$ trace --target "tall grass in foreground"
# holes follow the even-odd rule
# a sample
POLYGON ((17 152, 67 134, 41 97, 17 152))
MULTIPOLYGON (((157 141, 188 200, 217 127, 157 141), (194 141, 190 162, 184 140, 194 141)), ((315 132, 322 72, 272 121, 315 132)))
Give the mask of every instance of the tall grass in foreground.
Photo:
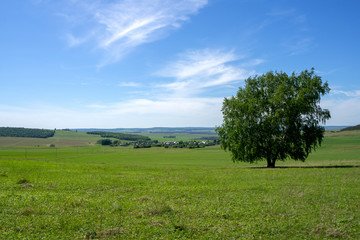
POLYGON ((351 136, 327 137, 324 146, 311 156, 306 163, 290 161, 277 163, 278 169, 264 169, 265 162, 254 165, 232 163, 229 154, 216 147, 201 149, 167 149, 161 148, 141 149, 119 148, 80 148, 59 148, 57 156, 53 150, 40 152, 24 157, 24 148, 0 150, 0 239, 168 239, 333 239, 360 239, 360 167, 355 167, 360 165, 360 142, 359 135, 351 136))

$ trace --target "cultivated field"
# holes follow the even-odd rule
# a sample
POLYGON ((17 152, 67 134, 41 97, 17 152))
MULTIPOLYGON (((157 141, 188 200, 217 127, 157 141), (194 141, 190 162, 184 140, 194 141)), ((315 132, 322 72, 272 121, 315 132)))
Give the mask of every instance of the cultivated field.
POLYGON ((360 131, 347 133, 328 133, 323 146, 310 156, 306 163, 291 161, 279 162, 276 169, 265 169, 266 163, 261 161, 257 164, 232 163, 229 153, 224 152, 218 147, 210 147, 199 149, 170 149, 160 148, 138 149, 119 147, 102 147, 93 145, 97 140, 89 138, 96 137, 74 133, 73 140, 85 143, 76 147, 60 147, 59 142, 64 141, 63 146, 72 146, 65 141, 72 138, 55 134, 56 147, 41 147, 47 144, 13 144, 0 148, 0 239, 287 239, 360 239, 360 131))

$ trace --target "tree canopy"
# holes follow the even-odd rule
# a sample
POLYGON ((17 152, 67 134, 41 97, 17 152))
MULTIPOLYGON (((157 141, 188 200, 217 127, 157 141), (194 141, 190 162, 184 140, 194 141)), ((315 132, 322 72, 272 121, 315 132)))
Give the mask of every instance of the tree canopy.
POLYGON ((3 137, 20 137, 39 138, 44 138, 53 137, 55 133, 55 130, 40 129, 24 128, 4 127, 0 127, 0 136, 3 137))
POLYGON ((118 133, 99 131, 94 131, 90 132, 87 132, 87 134, 100 135, 101 137, 108 138, 115 138, 120 140, 137 141, 149 141, 150 139, 149 137, 136 134, 122 133, 118 133))
POLYGON ((267 160, 267 167, 275 167, 276 160, 283 160, 290 158, 303 161, 307 158, 311 151, 317 148, 322 142, 325 130, 322 124, 331 117, 329 110, 320 108, 320 102, 321 96, 329 93, 330 89, 327 82, 323 83, 320 76, 316 75, 312 67, 311 71, 305 70, 299 74, 293 73, 289 75, 283 72, 269 72, 260 76, 249 77, 245 82, 245 87, 240 87, 236 95, 229 98, 224 99, 222 110, 223 116, 223 124, 215 129, 220 138, 222 148, 231 152, 233 161, 240 161, 252 163, 261 160, 267 160))

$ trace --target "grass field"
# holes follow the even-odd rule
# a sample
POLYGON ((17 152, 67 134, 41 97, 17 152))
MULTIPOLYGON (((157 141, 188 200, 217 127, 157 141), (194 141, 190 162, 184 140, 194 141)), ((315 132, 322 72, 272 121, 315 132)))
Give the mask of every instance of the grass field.
MULTIPOLYGON (((257 164, 232 163, 229 153, 224 152, 218 147, 209 147, 201 149, 169 149, 161 148, 137 149, 118 147, 85 146, 81 147, 21 147, 25 145, 8 146, 0 148, 0 239, 360 239, 360 131, 349 133, 328 133, 323 146, 310 156, 305 163, 292 161, 278 162, 276 169, 265 169, 266 163, 261 161, 257 164)), ((86 134, 80 141, 88 142, 86 134)))
MULTIPOLYGON (((48 138, 29 138, 7 137, 0 137, 0 147, 47 147, 52 144, 58 147, 64 147, 85 146, 92 146, 96 144, 97 140, 102 139, 101 136, 88 134, 84 132, 66 131, 60 130, 56 130, 54 137, 48 138)), ((113 141, 117 139, 111 138, 113 141)))

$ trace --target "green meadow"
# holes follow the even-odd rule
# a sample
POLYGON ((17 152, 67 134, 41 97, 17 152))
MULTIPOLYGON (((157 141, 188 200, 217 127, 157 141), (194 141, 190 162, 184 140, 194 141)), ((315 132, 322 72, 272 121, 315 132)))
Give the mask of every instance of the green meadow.
POLYGON ((229 153, 222 150, 217 146, 198 149, 181 149, 161 148, 135 149, 128 147, 103 147, 94 144, 99 137, 81 133, 57 131, 54 138, 36 144, 28 139, 0 138, 0 239, 360 239, 360 131, 327 133, 323 145, 304 162, 293 161, 277 162, 275 169, 266 169, 266 161, 255 164, 233 163, 229 153), (56 147, 47 147, 52 143, 56 147))
POLYGON ((84 132, 62 131, 56 130, 54 137, 48 138, 30 138, 8 137, 0 137, 0 147, 20 147, 24 146, 29 147, 47 147, 52 144, 58 147, 84 146, 91 146, 95 144, 97 140, 102 138, 99 136, 87 134, 84 132))

